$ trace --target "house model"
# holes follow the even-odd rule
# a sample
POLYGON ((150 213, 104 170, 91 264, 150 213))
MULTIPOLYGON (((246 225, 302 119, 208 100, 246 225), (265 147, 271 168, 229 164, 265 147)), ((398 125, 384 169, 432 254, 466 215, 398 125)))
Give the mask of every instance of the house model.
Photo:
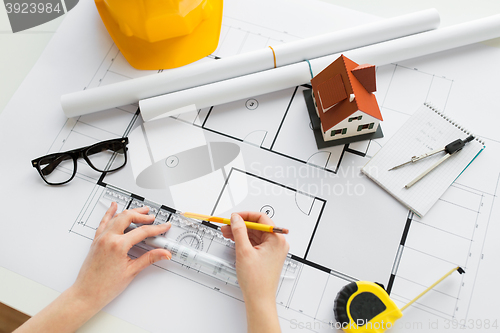
POLYGON ((375 65, 360 65, 342 55, 311 80, 312 89, 304 92, 318 148, 322 148, 335 145, 345 144, 357 141, 379 138, 384 136, 378 123, 383 120, 374 92, 376 91, 375 65))

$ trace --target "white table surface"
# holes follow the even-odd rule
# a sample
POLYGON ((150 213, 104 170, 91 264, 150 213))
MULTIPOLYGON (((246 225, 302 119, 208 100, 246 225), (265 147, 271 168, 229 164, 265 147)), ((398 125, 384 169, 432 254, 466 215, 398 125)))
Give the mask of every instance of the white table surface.
MULTIPOLYGON (((17 89, 36 62, 65 16, 60 17, 44 24, 19 33, 12 33, 6 12, 5 7, 1 6, 0 11, 0 112, 3 110, 17 89)), ((323 0, 323 1, 383 17, 392 17, 434 7, 439 11, 441 18, 441 27, 464 22, 500 13, 500 1, 494 0, 409 0, 405 1, 391 0, 323 0)), ((58 292, 4 268, 0 267, 0 301, 29 315, 34 315, 60 294, 58 292)), ((104 312, 100 312, 78 331, 81 332, 94 332, 98 331, 113 332, 146 332, 140 328, 123 321, 104 312)), ((485 42, 491 46, 500 47, 500 39, 485 42)))

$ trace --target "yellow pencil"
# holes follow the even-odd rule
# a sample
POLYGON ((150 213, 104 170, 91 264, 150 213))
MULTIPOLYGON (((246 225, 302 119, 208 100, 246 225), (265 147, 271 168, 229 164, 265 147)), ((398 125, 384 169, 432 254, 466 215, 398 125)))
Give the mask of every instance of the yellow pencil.
MULTIPOLYGON (((253 222, 245 221, 245 223, 248 229, 258 230, 260 231, 287 234, 289 233, 289 230, 285 228, 280 228, 269 225, 258 223, 253 222)), ((230 219, 211 216, 193 213, 186 212, 181 215, 190 218, 194 218, 194 219, 226 224, 230 226, 230 219)))

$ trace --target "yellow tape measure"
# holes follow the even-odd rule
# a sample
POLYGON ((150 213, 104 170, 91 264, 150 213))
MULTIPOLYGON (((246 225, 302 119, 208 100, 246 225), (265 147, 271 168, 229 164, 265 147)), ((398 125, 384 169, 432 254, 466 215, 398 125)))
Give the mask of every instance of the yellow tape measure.
POLYGON ((382 333, 387 329, 391 328, 397 320, 403 316, 402 311, 438 284, 456 270, 461 274, 466 272, 460 267, 455 267, 411 301, 400 309, 397 306, 382 286, 373 282, 363 281, 353 282, 343 287, 337 295, 334 304, 334 312, 336 320, 340 324, 343 331, 347 333, 357 333, 361 332, 372 333, 382 333))

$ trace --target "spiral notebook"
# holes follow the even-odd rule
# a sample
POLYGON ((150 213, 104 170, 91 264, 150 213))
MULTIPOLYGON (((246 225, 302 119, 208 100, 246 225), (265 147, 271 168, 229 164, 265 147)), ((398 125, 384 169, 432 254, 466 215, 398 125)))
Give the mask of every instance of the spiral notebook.
POLYGON ((482 141, 475 139, 469 143, 460 151, 453 155, 409 189, 403 187, 415 178, 441 158, 445 153, 440 153, 392 171, 388 171, 390 168, 410 160, 412 156, 418 156, 432 150, 441 148, 457 139, 465 139, 471 133, 459 125, 438 110, 426 103, 421 106, 399 130, 361 170, 364 174, 419 216, 424 216, 438 200, 446 190, 462 173, 481 152, 485 147, 482 141))

